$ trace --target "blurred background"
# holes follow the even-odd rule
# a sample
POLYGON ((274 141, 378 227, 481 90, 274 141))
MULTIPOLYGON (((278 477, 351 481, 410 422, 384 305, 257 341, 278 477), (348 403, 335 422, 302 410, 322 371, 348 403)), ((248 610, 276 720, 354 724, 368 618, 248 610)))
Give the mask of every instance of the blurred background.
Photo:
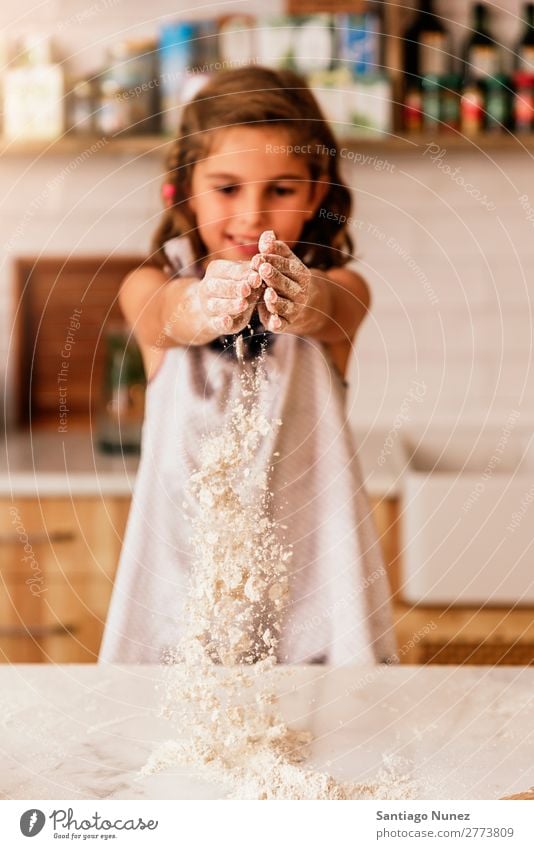
POLYGON ((392 583, 402 663, 534 663, 534 564, 531 504, 534 499, 532 335, 532 272, 534 252, 534 5, 517 2, 309 2, 273 3, 268 17, 261 2, 226 2, 194 12, 184 3, 109 0, 20 3, 0 11, 1 123, 0 379, 3 389, 4 440, 0 462, 0 661, 90 662, 96 660, 135 477, 144 395, 143 369, 116 302, 122 277, 145 257, 160 214, 164 156, 177 125, 181 106, 213 73, 250 63, 293 68, 305 75, 335 128, 345 180, 356 194, 350 227, 356 246, 355 263, 372 288, 373 308, 360 333, 349 371, 349 412, 392 583))

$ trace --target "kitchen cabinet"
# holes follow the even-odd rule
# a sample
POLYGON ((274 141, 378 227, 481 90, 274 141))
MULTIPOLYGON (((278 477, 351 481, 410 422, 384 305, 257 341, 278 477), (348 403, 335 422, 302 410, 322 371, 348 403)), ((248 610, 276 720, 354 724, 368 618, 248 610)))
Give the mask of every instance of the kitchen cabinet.
POLYGON ((408 604, 403 599, 401 564, 402 553, 399 540, 399 519, 401 503, 398 497, 388 498, 375 497, 370 499, 385 564, 388 573, 393 601, 393 611, 400 663, 412 664, 534 665, 534 609, 523 607, 519 608, 459 605, 437 606, 408 604))
POLYGON ((455 607, 446 608, 423 606, 415 607, 398 602, 393 607, 401 663, 420 664, 534 666, 534 611, 530 609, 455 607))
POLYGON ((94 662, 97 657, 113 584, 129 508, 129 499, 125 497, 79 497, 75 498, 40 498, 0 499, 0 660, 4 662, 94 662))

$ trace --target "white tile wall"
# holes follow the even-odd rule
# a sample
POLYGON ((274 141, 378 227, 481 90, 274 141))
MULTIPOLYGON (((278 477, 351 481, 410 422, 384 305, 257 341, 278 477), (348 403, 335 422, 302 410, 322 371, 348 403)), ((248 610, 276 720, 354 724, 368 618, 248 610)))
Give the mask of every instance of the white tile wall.
MULTIPOLYGON (((382 167, 361 158, 357 163, 344 159, 344 177, 356 192, 353 228, 362 271, 373 288, 373 310, 361 330, 349 371, 351 416, 355 424, 390 427, 416 379, 425 384, 422 401, 410 403, 410 418, 415 422, 455 420, 458 416, 475 421, 490 415, 501 421, 511 408, 522 410, 523 421, 534 417, 534 377, 532 373, 534 223, 528 222, 517 198, 527 193, 534 208, 534 171, 529 153, 467 153, 449 150, 444 137, 442 163, 496 207, 490 211, 426 154, 381 153, 382 167)), ((146 251, 159 213, 160 161, 146 156, 135 161, 112 156, 104 149, 74 168, 66 158, 55 157, 33 161, 22 157, 0 161, 1 232, 0 287, 0 373, 6 380, 13 301, 11 262, 14 255, 125 252, 146 251)), ((16 19, 5 3, 0 12, 0 24, 21 30, 44 31, 55 24, 62 49, 73 55, 72 63, 82 72, 98 66, 104 46, 123 34, 155 32, 162 17, 188 13, 185 3, 152 2, 149 7, 140 0, 61 0, 36 5, 30 0, 18 0, 16 19)), ((493 3, 503 40, 510 46, 516 37, 519 1, 493 3)), ((438 1, 439 11, 456 21, 452 30, 457 41, 463 35, 468 3, 438 1)), ((261 4, 235 1, 222 9, 257 11, 261 4)), ((213 7, 203 7, 207 16, 213 7)))
POLYGON ((363 272, 371 284, 374 297, 373 312, 361 329, 351 374, 358 418, 391 425, 414 377, 424 380, 428 386, 423 403, 413 404, 409 414, 415 419, 431 416, 434 421, 455 417, 459 412, 468 417, 498 416, 515 405, 526 418, 534 416, 534 381, 529 371, 532 353, 534 281, 533 276, 534 230, 518 200, 526 193, 534 207, 534 170, 528 167, 530 157, 522 153, 475 154, 449 150, 442 161, 495 204, 496 210, 489 210, 427 157, 415 154, 387 156, 396 169, 393 173, 359 165, 347 166, 349 181, 357 190, 357 217, 376 228, 354 227, 363 272), (391 247, 391 236, 399 247, 391 247))

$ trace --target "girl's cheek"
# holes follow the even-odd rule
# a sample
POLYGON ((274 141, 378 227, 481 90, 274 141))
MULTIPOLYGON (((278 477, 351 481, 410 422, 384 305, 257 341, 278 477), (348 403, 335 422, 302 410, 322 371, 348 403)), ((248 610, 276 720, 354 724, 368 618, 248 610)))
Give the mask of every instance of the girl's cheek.
POLYGON ((203 203, 201 207, 199 207, 197 214, 197 222, 200 227, 215 227, 220 223, 225 214, 224 205, 219 203, 215 198, 210 198, 209 203, 203 203))
POLYGON ((225 196, 216 195, 211 201, 209 205, 209 216, 213 224, 220 223, 222 222, 224 218, 230 217, 231 213, 231 204, 223 197, 225 196))

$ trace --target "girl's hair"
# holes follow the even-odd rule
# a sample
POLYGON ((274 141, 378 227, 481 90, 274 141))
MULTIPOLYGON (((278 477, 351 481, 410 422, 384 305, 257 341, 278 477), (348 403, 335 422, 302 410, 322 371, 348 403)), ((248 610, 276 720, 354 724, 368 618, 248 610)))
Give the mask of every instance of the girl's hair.
POLYGON ((329 214, 306 221, 295 252, 311 266, 323 269, 346 264, 351 258, 353 247, 346 225, 351 207, 351 193, 339 177, 337 145, 333 134, 307 84, 299 75, 287 70, 277 71, 257 66, 247 66, 242 68, 218 73, 201 90, 194 99, 183 107, 178 137, 173 144, 168 157, 165 193, 170 201, 153 239, 152 248, 152 261, 161 268, 167 264, 162 248, 166 241, 176 236, 186 235, 190 240, 195 259, 200 260, 206 256, 207 250, 199 235, 194 215, 188 204, 193 169, 196 163, 207 156, 215 132, 238 125, 283 127, 291 143, 306 146, 311 181, 326 179, 330 185, 321 205, 329 214))

